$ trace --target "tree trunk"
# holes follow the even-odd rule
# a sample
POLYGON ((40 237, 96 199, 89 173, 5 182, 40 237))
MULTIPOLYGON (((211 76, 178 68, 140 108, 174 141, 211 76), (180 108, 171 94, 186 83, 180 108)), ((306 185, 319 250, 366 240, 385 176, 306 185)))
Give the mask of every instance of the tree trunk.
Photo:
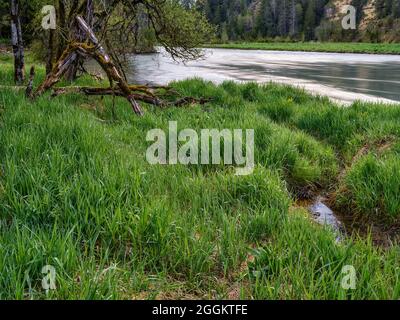
POLYGON ((55 30, 51 29, 49 31, 48 45, 47 52, 46 75, 48 75, 51 71, 53 67, 54 51, 54 36, 55 30))
POLYGON ((59 60, 65 48, 64 32, 68 29, 66 23, 66 9, 65 5, 64 0, 58 0, 57 13, 58 25, 60 34, 58 34, 57 39, 57 47, 56 60, 59 60))
MULTIPOLYGON (((82 57, 78 56, 76 60, 72 62, 66 73, 65 77, 68 81, 72 82, 76 80, 78 71, 81 64, 84 62, 82 57)), ((94 4, 93 0, 86 0, 85 16, 85 20, 89 27, 89 28, 93 28, 94 12, 94 4)), ((72 39, 77 42, 82 43, 87 39, 87 35, 74 23, 73 28, 73 34, 72 39)))
POLYGON ((131 105, 135 113, 139 115, 143 115, 143 112, 140 106, 136 101, 129 86, 121 76, 118 70, 105 50, 100 44, 92 29, 88 25, 83 18, 78 16, 76 19, 76 25, 79 30, 80 34, 84 34, 87 39, 93 44, 89 45, 86 43, 76 43, 70 44, 54 67, 51 73, 50 73, 32 96, 34 98, 41 95, 53 86, 60 81, 60 79, 80 57, 91 57, 97 61, 106 73, 110 82, 111 87, 114 81, 122 93, 131 105))
POLYGON ((94 11, 94 4, 93 0, 87 0, 86 15, 85 20, 89 26, 89 27, 93 29, 94 11))
POLYGON ((19 7, 19 0, 11 0, 11 37, 13 49, 15 70, 14 77, 16 84, 21 84, 25 80, 24 61, 24 51, 21 25, 19 7))

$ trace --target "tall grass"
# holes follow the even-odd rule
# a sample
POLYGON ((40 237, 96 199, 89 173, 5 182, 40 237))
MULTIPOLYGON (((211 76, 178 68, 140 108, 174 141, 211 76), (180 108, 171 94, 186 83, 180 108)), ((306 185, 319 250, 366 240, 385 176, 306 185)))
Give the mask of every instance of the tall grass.
POLYGON ((392 154, 382 159, 370 154, 356 163, 349 171, 343 184, 343 189, 339 195, 338 203, 342 205, 348 205, 348 200, 351 199, 351 207, 356 209, 358 214, 363 215, 367 215, 379 221, 386 218, 392 221, 397 221, 400 214, 400 200, 398 196, 400 193, 400 163, 398 154, 392 154))
MULTIPOLYGON (((241 298, 300 298, 304 299, 351 298, 399 298, 398 246, 384 251, 363 240, 351 239, 336 244, 333 232, 314 224, 303 211, 292 207, 293 200, 307 190, 330 189, 334 186, 342 164, 350 159, 364 142, 391 134, 398 138, 396 119, 399 113, 398 107, 356 105, 348 109, 341 109, 324 99, 312 97, 296 89, 274 85, 238 84, 227 82, 219 86, 196 79, 172 84, 182 94, 214 97, 215 101, 203 107, 194 106, 161 110, 147 105, 145 117, 136 117, 124 100, 116 100, 116 109, 112 112, 112 100, 74 95, 62 96, 52 99, 45 95, 32 103, 23 97, 23 93, 10 88, 0 88, 0 299, 126 299, 166 297, 179 298, 227 298, 236 285, 241 286, 241 298), (168 121, 178 121, 179 129, 228 128, 256 129, 256 168, 254 174, 246 177, 235 177, 232 168, 221 166, 150 166, 145 159, 147 131, 155 128, 168 129, 168 121), (342 265, 355 265, 359 280, 356 290, 347 291, 340 287, 342 265), (57 273, 57 290, 46 293, 41 286, 42 268, 45 264, 55 266, 57 273), (358 116, 364 125, 358 127, 358 116)), ((0 75, 1 85, 11 85, 10 65, 2 61, 0 75)), ((382 194, 395 210, 392 191, 382 194)), ((343 201, 358 207, 351 193, 343 201)), ((43 69, 39 68, 37 83, 43 78, 43 69)), ((91 80, 84 78, 79 82, 90 84, 91 80)), ((395 166, 387 166, 388 175, 395 166)), ((350 172, 347 182, 355 175, 350 172)))

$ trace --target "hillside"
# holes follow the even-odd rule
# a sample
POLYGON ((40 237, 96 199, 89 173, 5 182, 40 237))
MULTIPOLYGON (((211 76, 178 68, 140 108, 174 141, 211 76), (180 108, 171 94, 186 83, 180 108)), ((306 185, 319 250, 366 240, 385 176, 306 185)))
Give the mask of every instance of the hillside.
POLYGON ((231 40, 262 40, 266 39, 289 40, 296 40, 345 41, 396 42, 400 41, 400 35, 395 31, 400 29, 400 1, 388 0, 271 0, 205 0, 197 2, 200 10, 204 11, 210 21, 218 27, 218 38, 224 42, 231 40), (341 26, 341 20, 344 15, 343 10, 346 5, 353 5, 357 10, 357 30, 344 30, 341 26))

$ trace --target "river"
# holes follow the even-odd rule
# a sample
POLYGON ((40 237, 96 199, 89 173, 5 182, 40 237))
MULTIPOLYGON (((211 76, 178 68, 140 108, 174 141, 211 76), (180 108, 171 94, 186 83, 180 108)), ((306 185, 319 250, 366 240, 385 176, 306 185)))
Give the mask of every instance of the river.
POLYGON ((295 52, 253 50, 215 49, 206 49, 204 58, 184 64, 175 62, 163 52, 131 56, 127 75, 131 83, 147 83, 164 85, 174 80, 181 80, 195 77, 199 77, 219 83, 225 80, 244 81, 253 81, 262 83, 271 81, 298 86, 314 94, 328 96, 333 100, 348 104, 358 100, 372 102, 400 103, 400 55, 347 54, 339 53, 295 52))

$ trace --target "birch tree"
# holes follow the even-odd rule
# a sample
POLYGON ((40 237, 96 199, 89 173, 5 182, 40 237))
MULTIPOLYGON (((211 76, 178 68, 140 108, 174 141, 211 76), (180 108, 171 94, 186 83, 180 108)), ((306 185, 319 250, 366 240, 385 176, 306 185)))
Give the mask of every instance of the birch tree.
POLYGON ((24 61, 24 50, 22 33, 20 13, 20 4, 18 0, 10 0, 11 22, 11 40, 13 49, 14 59, 14 77, 16 84, 21 84, 25 80, 24 61))

